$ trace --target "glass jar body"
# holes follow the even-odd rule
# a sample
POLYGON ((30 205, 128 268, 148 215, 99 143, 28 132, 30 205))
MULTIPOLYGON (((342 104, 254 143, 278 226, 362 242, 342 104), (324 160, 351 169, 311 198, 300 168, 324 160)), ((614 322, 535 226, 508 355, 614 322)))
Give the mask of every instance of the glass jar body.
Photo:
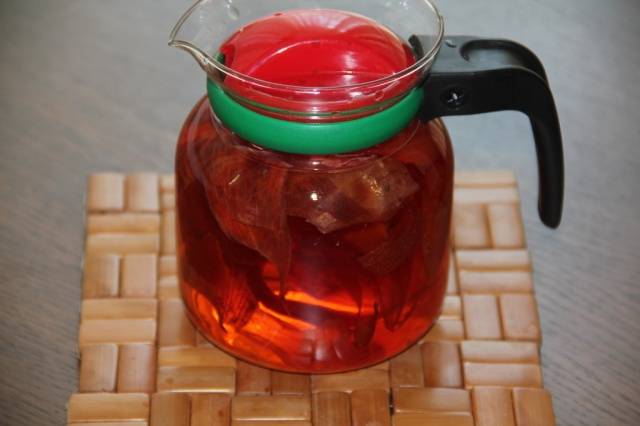
POLYGON ((294 372, 315 373, 341 372, 376 364, 395 355, 420 339, 437 320, 446 290, 453 179, 453 156, 448 133, 440 120, 423 123, 416 119, 390 140, 360 152, 330 156, 306 156, 266 151, 242 141, 219 122, 205 97, 193 108, 183 127, 176 151, 177 253, 181 292, 189 315, 200 331, 220 348, 246 360, 270 368, 294 372))

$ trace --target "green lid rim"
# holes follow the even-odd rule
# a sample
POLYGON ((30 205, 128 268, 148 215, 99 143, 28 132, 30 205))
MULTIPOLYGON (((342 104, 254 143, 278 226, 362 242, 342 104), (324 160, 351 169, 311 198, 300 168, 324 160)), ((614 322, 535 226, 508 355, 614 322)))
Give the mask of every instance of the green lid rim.
POLYGON ((252 143, 272 150, 296 154, 317 155, 338 154, 362 150, 385 141, 392 137, 408 125, 418 112, 422 103, 424 95, 421 87, 415 88, 395 104, 380 112, 362 118, 332 123, 306 123, 283 120, 261 114, 246 107, 235 101, 218 85, 207 78, 207 90, 210 103, 213 110, 222 123, 240 137, 252 143))

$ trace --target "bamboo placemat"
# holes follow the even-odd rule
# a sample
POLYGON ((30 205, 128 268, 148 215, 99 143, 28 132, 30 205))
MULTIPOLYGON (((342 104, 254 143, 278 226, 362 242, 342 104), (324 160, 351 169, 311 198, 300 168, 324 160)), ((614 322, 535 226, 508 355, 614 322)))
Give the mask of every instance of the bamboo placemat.
POLYGON ((452 238, 454 247, 446 300, 441 318, 420 343, 394 359, 375 367, 344 374, 310 376, 283 373, 260 368, 233 358, 206 342, 185 317, 176 275, 173 176, 144 173, 126 175, 111 173, 91 175, 88 184, 83 296, 79 337, 80 373, 78 392, 71 396, 68 406, 68 423, 75 426, 216 426, 382 425, 409 426, 523 426, 555 424, 550 394, 543 387, 539 353, 541 335, 528 253, 520 213, 517 183, 511 171, 460 173, 456 174, 452 238))

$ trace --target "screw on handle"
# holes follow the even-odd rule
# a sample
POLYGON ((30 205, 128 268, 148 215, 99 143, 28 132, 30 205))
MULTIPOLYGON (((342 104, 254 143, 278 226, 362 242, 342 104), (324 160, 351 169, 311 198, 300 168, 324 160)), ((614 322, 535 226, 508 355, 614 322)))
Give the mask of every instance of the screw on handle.
MULTIPOLYGON (((535 55, 524 46, 509 40, 494 40, 463 36, 448 36, 445 41, 424 83, 425 99, 420 118, 427 121, 437 117, 474 114, 504 110, 517 110, 527 115, 530 119, 536 147, 539 176, 539 194, 538 211, 543 224, 556 229, 561 222, 564 190, 564 166, 561 131, 554 101, 543 66, 535 55)), ((413 36, 410 41, 416 51, 422 51, 422 45, 429 45, 429 41, 423 36, 413 36)))

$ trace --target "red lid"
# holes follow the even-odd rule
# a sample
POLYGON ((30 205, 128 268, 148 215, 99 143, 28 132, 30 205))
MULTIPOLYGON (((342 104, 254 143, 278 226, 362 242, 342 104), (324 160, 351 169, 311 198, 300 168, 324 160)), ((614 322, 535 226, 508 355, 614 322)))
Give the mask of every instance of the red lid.
POLYGON ((397 97, 411 88, 417 76, 413 74, 379 84, 374 83, 402 71, 415 63, 415 57, 410 47, 402 39, 385 27, 366 17, 348 12, 326 9, 304 9, 284 12, 260 19, 244 27, 231 36, 220 48, 227 66, 240 73, 272 84, 262 86, 228 76, 224 83, 226 87, 239 97, 273 108, 296 112, 322 114, 355 110, 397 97), (355 90, 352 85, 363 85, 355 90))

